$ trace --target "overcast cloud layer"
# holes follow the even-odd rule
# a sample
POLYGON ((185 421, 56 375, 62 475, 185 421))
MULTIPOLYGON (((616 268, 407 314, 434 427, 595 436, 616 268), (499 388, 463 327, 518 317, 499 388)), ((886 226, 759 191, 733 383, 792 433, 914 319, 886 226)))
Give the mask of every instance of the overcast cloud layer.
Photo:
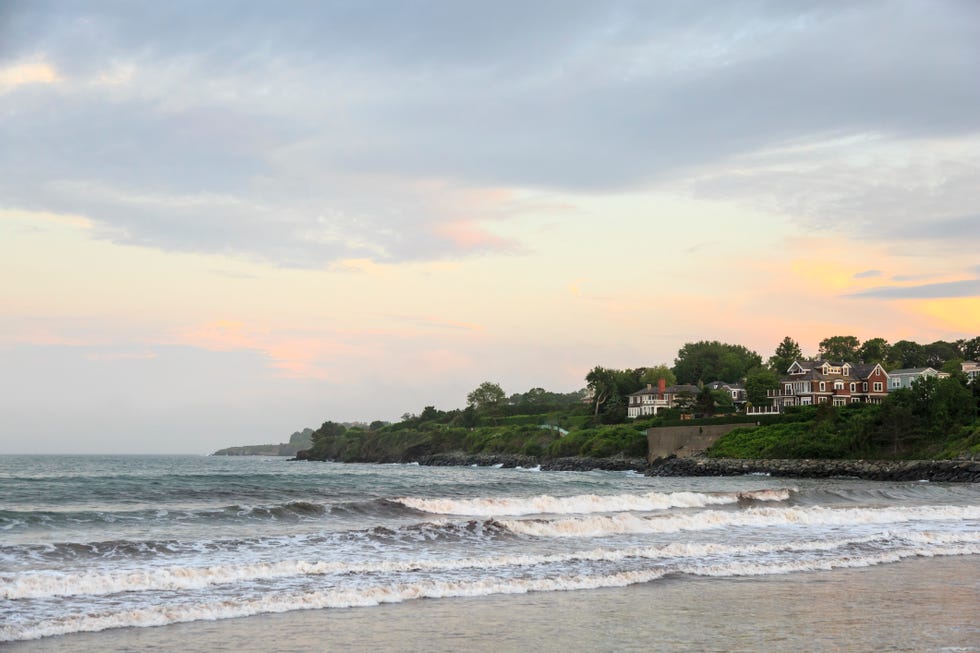
POLYGON ((742 3, 574 2, 376 2, 295 4, 103 3, 14 2, 0 16, 0 69, 39 62, 52 67, 58 83, 17 85, 0 90, 4 111, 0 134, 0 194, 4 206, 80 214, 91 219, 104 239, 171 250, 232 253, 289 266, 318 267, 336 259, 424 260, 497 249, 520 251, 520 243, 489 237, 499 216, 493 205, 468 199, 467 190, 515 187, 573 192, 608 192, 688 181, 696 195, 748 198, 798 213, 821 224, 899 238, 976 238, 979 220, 950 213, 965 196, 977 200, 978 154, 951 151, 946 161, 920 162, 914 143, 962 138, 980 132, 980 6, 972 2, 742 3), (946 203, 886 206, 849 165, 874 176, 874 168, 848 159, 848 138, 868 139, 906 153, 896 193, 925 177, 946 203), (484 236, 462 242, 452 231, 462 223, 484 236), (813 145, 845 142, 828 150, 813 145))
POLYGON ((580 389, 590 368, 670 364, 683 343, 707 338, 746 345, 766 359, 787 334, 813 355, 821 339, 838 334, 924 342, 977 337, 980 313, 980 3, 970 0, 827 2, 535 1, 156 2, 0 0, 0 452, 205 452, 231 445, 274 441, 324 421, 390 419, 427 407, 462 408, 468 391, 490 379, 511 393, 538 387, 565 392, 580 389))

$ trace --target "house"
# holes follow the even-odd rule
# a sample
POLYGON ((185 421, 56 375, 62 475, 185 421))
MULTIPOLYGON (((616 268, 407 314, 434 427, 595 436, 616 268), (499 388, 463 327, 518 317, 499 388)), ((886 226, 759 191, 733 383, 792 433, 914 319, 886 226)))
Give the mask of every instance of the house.
POLYGON ((733 404, 737 408, 741 408, 747 402, 747 391, 744 385, 737 383, 728 383, 720 381, 715 381, 706 385, 711 391, 723 391, 730 394, 733 404))
POLYGON ((910 388, 913 382, 919 379, 928 377, 947 378, 951 375, 947 373, 938 371, 931 367, 924 367, 922 368, 912 368, 892 370, 888 372, 889 380, 888 388, 890 392, 904 388, 910 388))
POLYGON ((839 406, 854 403, 879 403, 887 396, 889 375, 880 364, 834 362, 821 360, 803 361, 797 360, 791 365, 780 382, 780 388, 767 392, 777 411, 789 406, 828 404, 839 406))
POLYGON ((962 371, 966 376, 969 382, 976 382, 980 377, 980 363, 973 361, 964 361, 961 365, 962 371))
POLYGON ((698 387, 693 385, 674 385, 667 387, 664 379, 660 379, 656 387, 649 383, 646 388, 628 395, 627 410, 627 417, 632 418, 653 415, 657 415, 661 409, 678 407, 690 398, 696 396, 699 391, 698 387))

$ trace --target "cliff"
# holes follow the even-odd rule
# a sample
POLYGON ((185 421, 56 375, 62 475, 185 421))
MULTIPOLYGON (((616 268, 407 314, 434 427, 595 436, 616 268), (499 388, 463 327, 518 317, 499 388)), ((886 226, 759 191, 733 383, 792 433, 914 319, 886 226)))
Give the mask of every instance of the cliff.
POLYGON ((216 451, 210 455, 221 456, 296 456, 298 452, 311 447, 313 430, 307 427, 302 431, 295 432, 291 435, 288 443, 251 445, 227 447, 216 451))

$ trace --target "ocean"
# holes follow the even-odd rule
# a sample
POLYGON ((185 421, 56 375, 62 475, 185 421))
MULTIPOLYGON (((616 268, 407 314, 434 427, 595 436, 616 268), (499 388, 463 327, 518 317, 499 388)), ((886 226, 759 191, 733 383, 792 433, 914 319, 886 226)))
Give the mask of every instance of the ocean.
POLYGON ((750 476, 714 478, 650 478, 631 472, 544 472, 534 469, 318 463, 259 457, 145 456, 1 456, 0 461, 0 642, 11 651, 135 650, 234 651, 296 650, 563 651, 677 650, 980 651, 980 488, 976 484, 894 483, 839 479, 806 480, 750 476))

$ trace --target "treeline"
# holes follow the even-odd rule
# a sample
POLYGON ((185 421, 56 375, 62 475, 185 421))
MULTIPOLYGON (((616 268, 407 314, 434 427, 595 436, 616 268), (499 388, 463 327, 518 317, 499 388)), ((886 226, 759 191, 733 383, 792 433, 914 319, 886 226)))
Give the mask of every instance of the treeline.
MULTIPOLYGON (((786 336, 767 360, 743 346, 711 341, 685 343, 671 366, 664 364, 627 369, 595 367, 585 376, 586 388, 570 393, 551 392, 539 387, 509 395, 496 382, 483 382, 468 395, 466 408, 446 410, 427 405, 417 414, 406 413, 396 424, 379 420, 366 424, 343 425, 329 420, 313 433, 313 446, 305 455, 314 459, 371 462, 401 462, 437 453, 500 453, 550 457, 581 456, 646 456, 645 428, 675 423, 682 417, 710 418, 735 412, 729 393, 710 389, 710 381, 744 382, 750 404, 761 405, 793 360, 805 358, 798 342, 786 336), (652 418, 627 422, 628 395, 662 379, 667 385, 688 384, 692 389, 680 395, 679 405, 652 418)), ((980 358, 980 337, 952 342, 939 341, 925 345, 903 340, 893 344, 877 337, 862 343, 852 336, 833 336, 820 341, 817 357, 855 362, 882 362, 886 369, 928 366, 952 372, 949 379, 929 379, 909 390, 895 392, 880 406, 865 405, 804 409, 773 420, 776 424, 751 431, 738 432, 723 445, 752 457, 861 457, 901 456, 926 450, 938 456, 948 449, 980 451, 976 440, 978 382, 970 386, 959 371, 961 360, 980 358)))
MULTIPOLYGON (((730 395, 726 401, 725 393, 705 389, 705 385, 715 381, 744 384, 749 405, 758 407, 768 403, 767 392, 778 388, 780 378, 794 361, 808 358, 797 341, 787 335, 776 347, 774 352, 764 363, 761 355, 741 345, 704 340, 685 344, 678 352, 672 366, 661 365, 620 370, 597 366, 585 377, 592 402, 593 412, 602 423, 614 424, 626 421, 628 396, 649 384, 656 384, 662 377, 667 385, 680 384, 698 386, 698 391, 682 401, 681 412, 708 416, 730 410, 730 395)), ((855 363, 879 363, 887 370, 929 367, 952 374, 958 373, 965 360, 980 360, 980 336, 951 342, 939 340, 925 345, 906 340, 889 343, 885 338, 872 338, 863 342, 851 335, 835 335, 821 340, 813 358, 855 363)))

